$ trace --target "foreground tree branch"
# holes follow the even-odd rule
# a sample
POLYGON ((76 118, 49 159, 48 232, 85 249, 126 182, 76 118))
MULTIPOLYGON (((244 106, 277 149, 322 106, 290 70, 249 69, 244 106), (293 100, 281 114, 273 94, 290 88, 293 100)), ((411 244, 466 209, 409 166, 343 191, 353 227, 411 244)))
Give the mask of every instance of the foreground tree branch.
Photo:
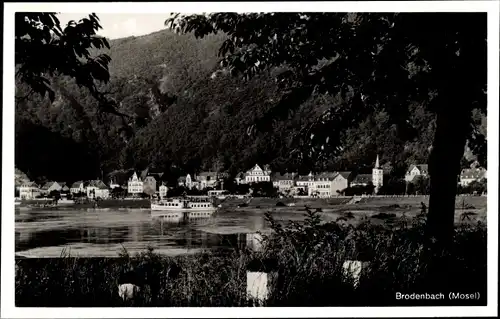
MULTIPOLYGON (((228 37, 219 50, 221 66, 233 74, 250 78, 263 71, 280 69, 284 70, 275 77, 285 92, 282 99, 256 125, 256 130, 273 130, 272 122, 296 109, 315 93, 327 93, 341 98, 341 102, 313 121, 315 125, 305 127, 297 138, 299 158, 312 164, 321 155, 331 156, 339 150, 338 131, 349 129, 375 110, 385 110, 403 140, 412 141, 414 129, 409 124, 409 106, 413 103, 424 105, 437 115, 437 128, 430 160, 431 194, 427 224, 429 243, 438 242, 441 250, 453 239, 455 200, 460 163, 467 140, 474 139, 474 150, 485 153, 485 139, 474 138, 471 117, 473 108, 486 113, 486 13, 443 13, 366 14, 350 13, 215 13, 202 15, 174 15, 164 23, 176 32, 193 33, 197 38, 222 31, 228 37)), ((478 154, 481 159, 485 154, 478 154)))

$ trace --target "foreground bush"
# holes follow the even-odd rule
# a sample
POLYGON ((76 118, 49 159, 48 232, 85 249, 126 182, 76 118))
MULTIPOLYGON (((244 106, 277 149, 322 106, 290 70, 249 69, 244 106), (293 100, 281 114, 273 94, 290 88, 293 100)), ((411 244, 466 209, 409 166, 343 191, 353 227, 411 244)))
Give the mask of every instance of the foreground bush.
POLYGON ((457 227, 453 249, 447 257, 447 271, 441 274, 440 286, 435 286, 436 278, 429 277, 427 271, 429 264, 423 248, 423 231, 422 216, 411 221, 403 220, 392 221, 386 225, 373 225, 368 220, 356 227, 343 223, 322 223, 316 212, 308 211, 306 220, 302 223, 292 222, 285 226, 274 221, 271 214, 266 215, 274 233, 263 238, 264 249, 256 253, 249 250, 223 253, 202 253, 197 255, 172 258, 158 255, 151 250, 132 257, 125 252, 118 258, 75 258, 69 257, 53 259, 20 259, 16 261, 16 306, 23 306, 217 306, 247 306, 246 295, 246 272, 248 268, 265 269, 271 264, 279 276, 277 283, 267 302, 266 306, 356 306, 451 305, 486 305, 486 226, 480 223, 473 225, 462 225, 457 227), (118 297, 118 286, 121 276, 130 271, 134 272, 142 289, 138 297, 128 303, 118 297), (363 269, 358 285, 354 287, 352 280, 342 274, 342 266, 345 260, 370 261, 369 266, 363 269), (405 293, 444 293, 447 299, 436 301, 411 301, 395 300, 396 292, 405 293), (448 300, 448 292, 472 293, 480 292, 481 300, 448 300), (172 265, 177 265, 181 272, 172 275, 172 265))

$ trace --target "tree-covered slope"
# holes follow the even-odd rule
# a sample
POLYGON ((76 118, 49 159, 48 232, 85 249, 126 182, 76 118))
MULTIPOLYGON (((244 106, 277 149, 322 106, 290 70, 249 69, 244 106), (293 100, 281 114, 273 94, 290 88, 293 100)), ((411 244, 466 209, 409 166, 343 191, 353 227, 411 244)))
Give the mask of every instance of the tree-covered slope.
MULTIPOLYGON (((68 180, 100 178, 115 170, 132 168, 141 169, 150 166, 167 170, 173 165, 189 172, 204 169, 223 169, 234 173, 248 168, 256 162, 270 163, 274 170, 297 169, 305 173, 312 169, 362 170, 371 168, 376 154, 380 155, 382 163, 392 164, 400 174, 408 164, 426 162, 434 131, 434 117, 421 106, 413 106, 412 123, 418 135, 413 141, 402 141, 388 121, 385 113, 370 114, 362 123, 342 132, 342 155, 316 163, 299 163, 291 147, 300 125, 312 120, 314 114, 339 100, 328 96, 313 95, 296 113, 275 122, 269 129, 253 134, 251 129, 281 96, 276 84, 268 74, 263 74, 248 81, 234 77, 219 68, 217 52, 225 36, 219 35, 200 40, 191 35, 178 35, 166 29, 146 36, 125 38, 111 41, 108 53, 112 59, 110 66, 111 82, 101 89, 118 103, 120 112, 131 117, 126 122, 119 116, 98 111, 96 103, 87 90, 79 87, 71 80, 61 77, 55 79, 56 98, 54 102, 34 95, 16 104, 16 166, 34 179, 44 176, 48 179, 68 180)), ((28 90, 18 84, 16 96, 23 96, 28 90)))

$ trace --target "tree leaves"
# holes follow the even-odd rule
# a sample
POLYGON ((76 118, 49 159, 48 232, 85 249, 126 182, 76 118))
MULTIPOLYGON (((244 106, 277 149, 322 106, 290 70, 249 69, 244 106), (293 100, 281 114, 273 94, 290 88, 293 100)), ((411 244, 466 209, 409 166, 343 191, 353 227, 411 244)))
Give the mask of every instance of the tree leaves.
MULTIPOLYGON (((321 26, 330 21, 331 15, 304 14, 309 20, 281 15, 276 16, 283 21, 298 21, 296 27, 292 28, 293 39, 283 38, 278 29, 252 33, 253 44, 246 46, 244 37, 229 38, 234 45, 234 54, 227 48, 227 60, 217 55, 226 39, 223 35, 196 40, 193 35, 176 35, 167 30, 144 37, 114 40, 111 52, 103 52, 113 57, 112 65, 109 56, 94 54, 99 49, 91 50, 91 60, 77 62, 88 66, 79 77, 84 91, 65 78, 59 87, 51 83, 54 91, 59 93, 61 87, 67 88, 88 115, 95 137, 82 133, 83 126, 73 120, 58 118, 63 115, 78 118, 84 116, 73 107, 56 109, 41 100, 31 101, 28 108, 23 108, 24 116, 57 132, 64 131, 63 126, 72 126, 74 136, 85 139, 99 149, 106 167, 139 167, 152 164, 163 167, 174 163, 189 172, 212 167, 213 161, 220 159, 224 169, 234 173, 244 171, 260 160, 272 164, 274 169, 302 170, 306 175, 310 169, 349 170, 355 168, 371 170, 375 156, 380 153, 382 163, 389 162, 404 172, 408 164, 426 162, 435 127, 429 104, 421 103, 405 104, 411 94, 425 96, 430 94, 425 86, 418 84, 423 90, 417 94, 408 89, 409 79, 398 79, 410 73, 413 83, 426 82, 431 75, 418 69, 402 71, 391 65, 390 51, 397 49, 388 45, 379 60, 392 69, 375 72, 367 67, 375 60, 363 51, 345 60, 336 46, 326 44, 314 46, 324 35, 321 26), (299 43, 303 40, 302 47, 312 48, 312 55, 323 58, 316 66, 298 70, 285 62, 276 68, 276 59, 292 59, 287 50, 273 51, 283 43, 299 43), (230 77, 227 70, 219 70, 219 57, 230 68, 233 58, 241 60, 240 70, 251 69, 250 78, 230 77), (109 83, 104 87, 99 85, 99 103, 94 99, 84 84, 97 77, 109 83), (415 140, 409 135, 401 136, 405 128, 394 123, 409 119, 408 128, 417 130, 418 135, 415 140), (37 112, 44 103, 51 107, 52 120, 37 112), (316 26, 307 31, 302 20, 315 22, 316 26), (270 43, 271 54, 262 51, 261 43, 270 43), (114 78, 106 78, 104 69, 110 67, 114 78), (95 110, 121 116, 115 119, 95 110), (136 107, 146 107, 140 115, 135 113, 136 107), (393 97, 397 92, 403 92, 404 98, 393 97), (215 71, 219 71, 214 78, 209 77, 215 71), (349 68, 356 61, 363 63, 349 68), (361 80, 373 76, 373 81, 361 80), (397 76, 389 81, 389 75, 397 76)), ((339 43, 347 46, 350 25, 342 26, 342 15, 334 18, 339 28, 331 30, 327 37, 340 36, 339 43)), ((216 23, 227 26, 228 31, 242 19, 250 19, 234 14, 216 23)), ((266 17, 258 18, 259 27, 279 25, 266 17)), ((419 55, 410 47, 404 47, 413 63, 419 55)), ((380 37, 380 41, 373 40, 366 50, 374 50, 376 44, 385 43, 387 39, 380 37)), ((381 19, 364 20, 356 23, 388 24, 381 19)), ((19 96, 30 95, 27 89, 19 92, 19 96)), ((61 60, 60 56, 52 54, 54 60, 61 60)), ((69 104, 66 96, 61 104, 69 104)), ((258 14, 248 21, 257 21, 258 14)), ((357 42, 356 46, 363 47, 363 42, 357 42)), ((381 55, 381 48, 374 53, 381 55)), ((299 55, 307 55, 299 50, 299 55)))
POLYGON ((108 55, 101 55, 95 58, 91 58, 91 49, 109 48, 109 44, 105 38, 96 35, 96 31, 102 28, 95 13, 77 22, 71 20, 63 30, 58 19, 54 13, 16 13, 16 33, 15 38, 16 52, 15 57, 18 79, 32 87, 35 92, 43 96, 48 92, 50 101, 54 101, 56 95, 50 86, 50 82, 46 76, 56 74, 65 75, 75 78, 78 84, 87 88, 96 99, 103 99, 103 95, 99 94, 95 81, 107 83, 109 79, 109 72, 108 65, 111 59, 108 55))
MULTIPOLYGON (((457 79, 467 80, 458 73, 470 68, 478 60, 485 60, 484 44, 476 53, 473 48, 485 38, 484 19, 478 15, 407 13, 403 14, 313 13, 256 13, 246 14, 224 13, 214 13, 202 15, 177 15, 169 21, 169 27, 180 32, 194 32, 199 38, 219 30, 227 34, 228 38, 220 47, 221 65, 230 69, 232 75, 241 75, 247 80, 265 69, 287 67, 285 71, 276 77, 276 81, 290 91, 282 96, 282 101, 263 118, 259 119, 258 128, 266 130, 272 129, 272 121, 286 116, 315 92, 328 93, 334 96, 340 93, 346 112, 329 112, 330 116, 318 118, 316 122, 317 131, 326 126, 340 127, 345 130, 357 124, 363 117, 357 114, 366 115, 376 109, 388 111, 390 122, 396 125, 399 135, 406 140, 413 140, 416 131, 409 124, 409 105, 414 102, 448 108, 450 103, 426 103, 436 97, 436 91, 445 96, 451 88, 450 83, 456 86, 463 86, 457 79), (330 61, 318 67, 319 61, 330 61), (292 100, 295 91, 300 98, 292 100)), ((464 106, 481 99, 484 108, 484 92, 478 90, 485 84, 484 67, 470 71, 478 76, 472 90, 468 91, 464 106)), ((304 149, 304 154, 317 153, 316 149, 325 149, 321 138, 310 140, 311 153, 304 149)), ((304 129, 304 134, 309 134, 311 129, 304 129)))

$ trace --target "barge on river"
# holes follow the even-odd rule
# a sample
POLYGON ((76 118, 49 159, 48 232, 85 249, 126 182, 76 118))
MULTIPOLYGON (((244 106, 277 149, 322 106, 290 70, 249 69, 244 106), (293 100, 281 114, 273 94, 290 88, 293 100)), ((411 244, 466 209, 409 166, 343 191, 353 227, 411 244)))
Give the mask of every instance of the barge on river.
POLYGON ((190 196, 192 197, 176 198, 164 199, 151 203, 151 210, 154 211, 187 212, 201 212, 210 213, 215 212, 217 208, 208 196, 190 196))

